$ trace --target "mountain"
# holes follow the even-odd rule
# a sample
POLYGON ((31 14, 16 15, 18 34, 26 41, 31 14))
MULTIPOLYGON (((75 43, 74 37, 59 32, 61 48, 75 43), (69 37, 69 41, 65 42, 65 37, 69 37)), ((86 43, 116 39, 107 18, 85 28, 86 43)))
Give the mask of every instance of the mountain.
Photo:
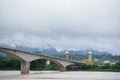
MULTIPOLYGON (((36 48, 35 47, 33 48, 34 47, 20 46, 20 45, 17 45, 14 48, 19 49, 19 50, 25 50, 25 51, 29 51, 30 52, 42 53, 46 55, 60 55, 60 54, 65 54, 65 50, 62 50, 62 51, 57 51, 55 48, 52 47, 46 48, 47 49, 37 48, 37 47, 36 48)), ((85 50, 69 50, 69 52, 70 54, 87 54, 88 53, 88 49, 85 50)), ((106 51, 98 51, 98 50, 92 50, 92 53, 97 55, 102 55, 102 54, 111 54, 112 53, 106 52, 106 51)), ((1 56, 6 56, 5 54, 2 53, 0 53, 1 56)), ((11 47, 12 46, 6 45, 4 44, 5 47, 11 47)), ((13 47, 12 48, 13 48, 13 47)))
MULTIPOLYGON (((51 56, 59 57, 60 58, 64 58, 65 56, 65 52, 66 50, 57 51, 55 48, 51 47, 45 49, 39 48, 36 47, 36 48, 31 47, 23 46, 16 45, 14 48, 21 50, 23 50, 31 52, 39 53, 51 56)), ((110 53, 106 51, 104 51, 92 50, 93 57, 92 55, 93 59, 97 59, 100 61, 98 62, 103 62, 105 60, 115 61, 119 61, 120 60, 120 56, 114 55, 113 55, 110 53)), ((69 50, 69 52, 70 56, 69 56, 71 60, 75 60, 82 61, 86 59, 88 59, 88 49, 84 50, 69 50)), ((5 57, 10 58, 10 56, 6 54, 0 52, 0 56, 1 56, 5 57)), ((6 44, 6 47, 10 47, 12 46, 7 46, 6 44)))

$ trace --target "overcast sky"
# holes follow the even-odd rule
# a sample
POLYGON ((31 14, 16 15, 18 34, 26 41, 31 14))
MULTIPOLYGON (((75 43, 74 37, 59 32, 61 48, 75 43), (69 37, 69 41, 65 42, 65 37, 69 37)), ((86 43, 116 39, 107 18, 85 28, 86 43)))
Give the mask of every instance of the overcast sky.
POLYGON ((16 44, 20 44, 24 42, 25 45, 30 45, 36 47, 42 48, 49 47, 51 46, 56 48, 59 50, 68 48, 71 49, 87 49, 91 48, 97 50, 109 51, 113 54, 119 54, 120 56, 120 0, 0 0, 0 35, 1 43, 7 43, 7 42, 11 43, 10 40, 15 40, 14 43, 16 41, 16 44))

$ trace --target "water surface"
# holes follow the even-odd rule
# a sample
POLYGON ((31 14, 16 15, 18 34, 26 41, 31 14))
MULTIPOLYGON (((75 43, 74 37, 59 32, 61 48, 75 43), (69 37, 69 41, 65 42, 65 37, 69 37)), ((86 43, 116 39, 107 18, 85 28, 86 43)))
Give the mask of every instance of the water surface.
POLYGON ((0 71, 0 80, 120 80, 120 72, 90 72, 74 71, 67 72, 51 71, 30 71, 30 74, 26 75, 22 75, 21 76, 20 71, 0 71))

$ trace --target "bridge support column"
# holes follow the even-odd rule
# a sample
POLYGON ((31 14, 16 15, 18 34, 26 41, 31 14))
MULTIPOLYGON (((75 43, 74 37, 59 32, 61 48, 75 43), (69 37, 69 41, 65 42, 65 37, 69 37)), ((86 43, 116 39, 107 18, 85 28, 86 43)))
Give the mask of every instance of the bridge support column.
POLYGON ((62 72, 66 71, 66 67, 60 67, 60 72, 62 72))
POLYGON ((30 66, 30 62, 22 61, 21 64, 21 74, 29 74, 30 66))

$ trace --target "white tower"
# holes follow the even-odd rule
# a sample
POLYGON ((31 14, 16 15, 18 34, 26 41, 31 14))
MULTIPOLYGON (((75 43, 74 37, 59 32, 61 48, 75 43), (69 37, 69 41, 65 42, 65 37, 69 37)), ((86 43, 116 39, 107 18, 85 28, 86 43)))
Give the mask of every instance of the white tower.
POLYGON ((92 65, 93 64, 92 61, 92 53, 91 49, 89 49, 88 54, 88 59, 87 63, 88 65, 92 65))

